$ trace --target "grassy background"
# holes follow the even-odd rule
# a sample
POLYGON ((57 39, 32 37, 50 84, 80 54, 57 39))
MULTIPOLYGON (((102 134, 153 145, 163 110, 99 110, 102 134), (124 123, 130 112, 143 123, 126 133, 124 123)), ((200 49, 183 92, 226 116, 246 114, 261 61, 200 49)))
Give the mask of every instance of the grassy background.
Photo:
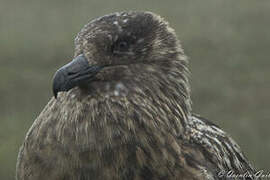
POLYGON ((146 1, 140 0, 135 1, 119 0, 104 1, 106 0, 92 1, 80 0, 74 1, 68 0, 48 1, 34 0, 21 1, 21 0, 6 1, 1 0, 0 5, 0 180, 7 180, 14 179, 16 159, 19 147, 22 142, 27 131, 35 119, 52 95, 51 88, 51 80, 56 69, 71 59, 73 55, 73 39, 85 23, 96 17, 116 11, 129 10, 147 10, 155 12, 166 18, 175 29, 185 49, 186 53, 190 58, 190 65, 192 73, 192 95, 194 111, 210 119, 229 133, 240 145, 252 163, 259 169, 270 170, 270 138, 269 134, 270 116, 269 108, 270 96, 270 73, 269 69, 270 33, 270 0, 264 0, 257 1, 251 0, 196 0, 192 1, 186 0, 158 1, 150 0, 146 1))

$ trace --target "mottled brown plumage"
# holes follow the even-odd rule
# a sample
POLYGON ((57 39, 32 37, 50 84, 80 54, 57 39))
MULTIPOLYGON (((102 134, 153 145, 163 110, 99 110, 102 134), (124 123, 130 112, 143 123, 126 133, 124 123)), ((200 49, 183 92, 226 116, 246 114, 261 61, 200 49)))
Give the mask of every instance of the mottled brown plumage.
MULTIPOLYGON (((66 68, 58 71, 55 76, 54 85, 55 97, 59 91, 69 91, 60 93, 57 99, 52 98, 32 125, 19 152, 16 175, 18 180, 34 179, 85 180, 138 180, 219 179, 219 172, 231 170, 237 173, 253 173, 253 168, 246 159, 237 144, 224 132, 220 128, 198 116, 192 115, 187 60, 173 29, 169 27, 168 23, 158 16, 149 12, 123 12, 108 15, 92 21, 83 28, 75 40, 75 62, 88 62, 90 67, 97 66, 102 68, 82 81, 67 85, 70 80, 62 80, 72 73, 66 68)), ((77 71, 83 66, 73 62, 77 67, 70 66, 77 71)))

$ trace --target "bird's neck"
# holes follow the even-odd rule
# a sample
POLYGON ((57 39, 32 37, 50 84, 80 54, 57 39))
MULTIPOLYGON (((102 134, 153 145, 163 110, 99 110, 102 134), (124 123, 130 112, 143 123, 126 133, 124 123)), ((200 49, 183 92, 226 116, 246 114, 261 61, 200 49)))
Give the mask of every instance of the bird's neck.
POLYGON ((89 89, 75 88, 67 93, 61 95, 56 101, 57 107, 61 108, 59 116, 60 120, 66 126, 72 126, 77 141, 81 144, 95 144, 96 148, 100 146, 104 147, 108 146, 108 142, 112 142, 111 147, 116 142, 120 141, 122 142, 135 141, 139 140, 138 134, 162 136, 161 134, 169 133, 174 136, 180 136, 184 133, 188 117, 191 111, 189 94, 186 80, 181 78, 183 73, 171 70, 167 76, 141 78, 136 80, 130 81, 99 82, 93 83, 94 90, 89 89), (73 117, 68 118, 69 122, 65 121, 64 117, 73 117))

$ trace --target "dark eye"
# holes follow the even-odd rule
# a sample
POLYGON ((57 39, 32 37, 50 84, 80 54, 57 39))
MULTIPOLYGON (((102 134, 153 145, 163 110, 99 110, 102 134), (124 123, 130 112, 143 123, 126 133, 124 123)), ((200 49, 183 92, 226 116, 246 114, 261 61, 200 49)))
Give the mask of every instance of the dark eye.
POLYGON ((119 42, 119 43, 118 47, 120 51, 123 51, 128 50, 128 43, 124 41, 123 41, 119 42))
POLYGON ((115 43, 112 48, 113 52, 113 53, 118 54, 124 53, 128 51, 129 49, 129 43, 126 41, 119 41, 115 43))

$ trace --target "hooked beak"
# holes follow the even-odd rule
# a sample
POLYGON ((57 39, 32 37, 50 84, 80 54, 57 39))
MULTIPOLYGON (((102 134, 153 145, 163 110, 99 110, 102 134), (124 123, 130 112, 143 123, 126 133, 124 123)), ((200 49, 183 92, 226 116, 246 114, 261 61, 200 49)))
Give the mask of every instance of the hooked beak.
POLYGON ((103 66, 94 65, 90 66, 87 60, 83 54, 81 54, 75 58, 69 63, 65 65, 56 71, 56 72, 53 79, 53 93, 55 98, 57 98, 57 93, 63 91, 67 91, 71 89, 76 86, 78 86, 87 81, 89 81, 93 80, 95 76, 103 67, 103 66))

